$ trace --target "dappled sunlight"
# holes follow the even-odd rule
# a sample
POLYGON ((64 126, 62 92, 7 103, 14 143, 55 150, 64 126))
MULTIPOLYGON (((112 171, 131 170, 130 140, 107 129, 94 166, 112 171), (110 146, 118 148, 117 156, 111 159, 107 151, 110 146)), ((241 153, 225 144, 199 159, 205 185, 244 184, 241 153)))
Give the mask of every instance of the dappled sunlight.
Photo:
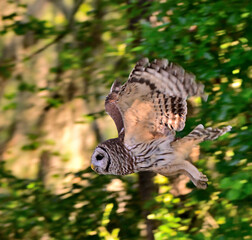
MULTIPOLYGON (((251 239, 251 174, 252 170, 251 157, 251 116, 252 82, 250 18, 249 3, 245 1, 165 1, 88 1, 0 0, 0 195, 0 239, 40 239, 44 240, 63 239, 97 239, 114 240, 125 239, 170 240, 251 239), (143 57, 167 59, 195 74, 197 82, 204 84, 208 100, 193 96, 187 102, 187 118, 185 128, 176 134, 176 138, 183 138, 200 123, 207 127, 220 128, 231 125, 232 130, 214 141, 205 141, 193 149, 187 160, 191 162, 208 177, 208 189, 197 190, 187 176, 178 174, 168 178, 158 174, 154 176, 135 173, 127 176, 97 175, 90 167, 90 159, 95 147, 104 140, 117 137, 118 133, 114 122, 104 109, 104 101, 114 80, 124 83, 135 62, 143 57)), ((130 129, 133 133, 140 129, 130 129)))

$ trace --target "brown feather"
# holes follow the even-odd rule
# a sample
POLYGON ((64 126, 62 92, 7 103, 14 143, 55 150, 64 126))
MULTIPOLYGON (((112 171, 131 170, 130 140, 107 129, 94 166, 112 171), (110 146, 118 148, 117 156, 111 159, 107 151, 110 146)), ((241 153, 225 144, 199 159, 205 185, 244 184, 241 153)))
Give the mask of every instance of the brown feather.
POLYGON ((140 141, 147 141, 157 137, 164 136, 170 131, 181 131, 185 125, 187 110, 186 97, 196 95, 204 97, 204 86, 195 82, 195 76, 186 72, 183 68, 177 65, 170 63, 166 60, 155 60, 151 63, 149 63, 148 59, 144 58, 138 62, 130 74, 128 81, 122 86, 118 96, 117 105, 122 115, 125 129, 125 140, 128 144, 137 143, 140 141))

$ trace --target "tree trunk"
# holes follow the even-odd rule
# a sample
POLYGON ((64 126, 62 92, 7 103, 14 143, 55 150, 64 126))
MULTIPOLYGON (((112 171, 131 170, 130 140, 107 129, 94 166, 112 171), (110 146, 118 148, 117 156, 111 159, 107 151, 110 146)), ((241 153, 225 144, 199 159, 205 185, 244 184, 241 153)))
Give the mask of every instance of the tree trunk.
POLYGON ((148 240, 154 240, 154 236, 153 231, 156 227, 155 221, 151 220, 150 220, 147 218, 150 213, 151 213, 151 209, 147 209, 145 206, 145 203, 153 198, 154 193, 156 193, 158 189, 157 185, 155 185, 153 181, 153 177, 155 176, 155 173, 151 172, 140 172, 139 175, 139 190, 140 198, 142 202, 142 215, 143 215, 145 219, 147 235, 146 238, 148 240))
POLYGON ((50 163, 50 152, 48 151, 43 151, 41 154, 40 159, 38 173, 38 179, 42 181, 44 185, 46 185, 47 175, 49 173, 50 163))
MULTIPOLYGON (((158 191, 158 186, 154 184, 153 179, 155 175, 155 173, 151 172, 140 172, 139 175, 139 190, 140 198, 142 202, 142 214, 145 219, 146 227, 146 239, 149 240, 154 240, 154 236, 153 231, 156 227, 155 221, 151 220, 147 218, 150 213, 151 213, 151 209, 148 209, 144 206, 146 202, 152 199, 154 194, 158 191)), ((134 17, 130 19, 128 26, 129 29, 133 32, 135 32, 135 40, 133 43, 134 47, 138 46, 141 40, 141 33, 138 28, 137 25, 141 19, 145 18, 146 13, 149 5, 146 5, 146 1, 142 0, 138 0, 136 4, 137 8, 142 10, 141 11, 138 16, 134 16, 134 17)), ((131 10, 132 9, 129 9, 129 14, 131 10)), ((152 1, 147 1, 150 2, 152 1)))

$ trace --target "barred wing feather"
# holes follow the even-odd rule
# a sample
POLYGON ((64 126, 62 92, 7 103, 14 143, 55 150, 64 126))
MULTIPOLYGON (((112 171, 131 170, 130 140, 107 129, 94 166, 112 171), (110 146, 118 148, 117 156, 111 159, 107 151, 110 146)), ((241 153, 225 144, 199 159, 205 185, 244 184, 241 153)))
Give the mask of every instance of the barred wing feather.
POLYGON ((204 98, 206 97, 204 93, 204 86, 195 82, 195 76, 184 71, 182 67, 169 62, 165 59, 159 60, 154 60, 151 64, 146 57, 138 62, 132 71, 127 82, 122 86, 120 91, 118 94, 117 106, 121 113, 124 124, 125 132, 125 143, 129 145, 136 144, 140 142, 144 142, 170 134, 174 134, 174 130, 181 131, 185 125, 187 110, 186 100, 188 96, 200 96, 204 98))

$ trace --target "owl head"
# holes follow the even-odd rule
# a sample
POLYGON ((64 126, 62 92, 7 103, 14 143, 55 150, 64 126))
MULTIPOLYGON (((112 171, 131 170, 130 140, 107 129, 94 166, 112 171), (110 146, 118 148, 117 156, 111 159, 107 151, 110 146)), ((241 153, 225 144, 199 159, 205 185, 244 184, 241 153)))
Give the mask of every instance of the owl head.
POLYGON ((111 160, 110 153, 108 149, 105 148, 107 147, 102 146, 98 145, 100 146, 97 146, 91 158, 91 168, 99 174, 109 174, 109 169, 111 164, 111 160))
POLYGON ((125 174, 133 173, 134 172, 133 167, 133 160, 128 151, 118 137, 114 139, 110 139, 98 145, 94 151, 92 156, 91 159, 91 168, 96 172, 99 174, 126 175, 125 174))

